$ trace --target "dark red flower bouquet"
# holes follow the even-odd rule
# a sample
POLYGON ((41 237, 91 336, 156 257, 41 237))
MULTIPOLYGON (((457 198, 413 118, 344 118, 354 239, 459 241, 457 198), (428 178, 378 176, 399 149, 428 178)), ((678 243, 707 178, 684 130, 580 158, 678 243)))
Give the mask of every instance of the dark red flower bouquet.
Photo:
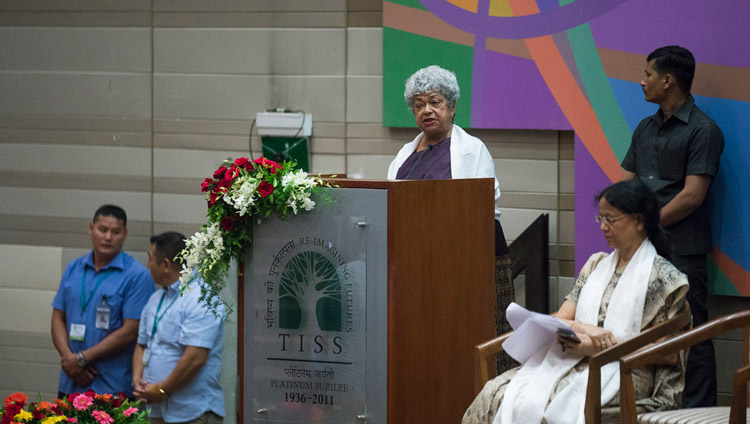
POLYGON ((200 185, 208 203, 207 222, 200 231, 187 240, 186 247, 180 256, 183 263, 181 290, 185 290, 196 274, 206 282, 201 285, 201 299, 214 313, 221 304, 230 312, 231 308, 219 295, 226 283, 226 275, 232 259, 240 260, 252 242, 252 229, 253 221, 259 222, 273 214, 281 219, 287 219, 290 214, 295 215, 302 210, 308 211, 316 207, 311 195, 330 185, 318 177, 311 177, 304 171, 294 169, 295 162, 285 162, 281 165, 271 160, 261 157, 253 161, 245 157, 224 161, 218 169, 200 185))

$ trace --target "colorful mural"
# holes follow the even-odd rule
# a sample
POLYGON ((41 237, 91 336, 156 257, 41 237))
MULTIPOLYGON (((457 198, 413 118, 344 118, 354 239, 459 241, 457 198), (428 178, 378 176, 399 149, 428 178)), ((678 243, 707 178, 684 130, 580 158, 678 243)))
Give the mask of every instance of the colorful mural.
POLYGON ((645 102, 640 84, 648 53, 662 45, 679 44, 691 50, 698 61, 693 91, 697 104, 721 126, 726 140, 720 171, 710 191, 715 250, 708 262, 714 293, 750 296, 750 230, 750 214, 750 192, 743 169, 750 160, 750 143, 743 142, 750 132, 750 27, 745 21, 750 14, 750 2, 743 0, 663 0, 657 3, 649 0, 387 0, 383 3, 383 118, 385 126, 408 127, 415 124, 403 101, 403 83, 409 75, 420 68, 434 63, 456 72, 462 91, 456 114, 457 125, 474 128, 574 130, 575 134, 576 202, 576 263, 578 268, 593 251, 607 249, 591 217, 597 213, 592 196, 611 182, 621 179, 620 162, 628 149, 632 131, 641 119, 655 112, 658 106, 645 102))

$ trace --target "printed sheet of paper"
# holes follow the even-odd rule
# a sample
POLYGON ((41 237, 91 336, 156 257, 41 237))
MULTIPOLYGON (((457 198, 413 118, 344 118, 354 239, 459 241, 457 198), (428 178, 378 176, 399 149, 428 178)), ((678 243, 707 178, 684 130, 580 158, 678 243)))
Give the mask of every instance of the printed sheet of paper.
POLYGON ((504 350, 513 358, 523 364, 534 354, 556 342, 556 332, 561 329, 567 329, 572 331, 572 328, 557 318, 551 316, 530 311, 514 302, 506 308, 506 317, 515 332, 503 343, 504 350))

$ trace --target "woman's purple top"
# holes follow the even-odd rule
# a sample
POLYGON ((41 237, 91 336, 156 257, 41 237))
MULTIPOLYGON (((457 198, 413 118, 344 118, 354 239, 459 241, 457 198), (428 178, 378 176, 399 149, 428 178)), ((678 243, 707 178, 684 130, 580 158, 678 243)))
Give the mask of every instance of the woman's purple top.
POLYGON ((448 138, 420 152, 415 151, 411 154, 398 170, 396 177, 397 180, 427 180, 452 179, 450 153, 450 146, 451 138, 448 138))

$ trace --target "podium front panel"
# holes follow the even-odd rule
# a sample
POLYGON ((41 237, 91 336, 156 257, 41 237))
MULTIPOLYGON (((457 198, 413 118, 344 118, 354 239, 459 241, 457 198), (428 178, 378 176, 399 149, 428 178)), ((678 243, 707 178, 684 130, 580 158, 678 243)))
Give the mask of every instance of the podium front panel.
POLYGON ((244 388, 245 422, 304 423, 386 423, 387 412, 387 192, 383 190, 361 189, 332 189, 316 199, 316 209, 291 217, 287 222, 275 219, 255 225, 252 249, 246 258, 244 300, 245 315, 244 362, 244 388))

